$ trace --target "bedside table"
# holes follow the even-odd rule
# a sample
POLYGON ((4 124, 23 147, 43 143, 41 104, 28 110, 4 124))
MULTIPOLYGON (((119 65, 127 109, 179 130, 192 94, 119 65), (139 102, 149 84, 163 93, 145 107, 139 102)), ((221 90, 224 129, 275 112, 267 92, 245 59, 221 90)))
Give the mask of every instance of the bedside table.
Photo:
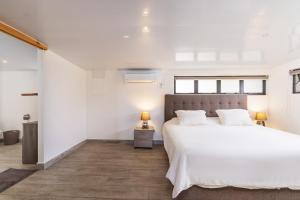
POLYGON ((153 137, 154 131, 155 133, 154 127, 150 126, 149 127, 148 129, 144 129, 140 127, 136 127, 134 130, 134 147, 137 148, 152 148, 153 142, 153 137))

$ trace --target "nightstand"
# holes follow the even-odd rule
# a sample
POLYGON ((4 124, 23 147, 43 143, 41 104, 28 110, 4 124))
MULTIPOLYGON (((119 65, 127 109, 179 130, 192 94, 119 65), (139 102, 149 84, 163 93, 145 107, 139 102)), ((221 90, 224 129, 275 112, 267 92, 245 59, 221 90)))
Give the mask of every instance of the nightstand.
POLYGON ((134 147, 137 148, 152 148, 153 142, 153 137, 154 131, 155 133, 154 127, 150 126, 148 127, 150 128, 144 129, 140 127, 136 127, 134 130, 134 147))

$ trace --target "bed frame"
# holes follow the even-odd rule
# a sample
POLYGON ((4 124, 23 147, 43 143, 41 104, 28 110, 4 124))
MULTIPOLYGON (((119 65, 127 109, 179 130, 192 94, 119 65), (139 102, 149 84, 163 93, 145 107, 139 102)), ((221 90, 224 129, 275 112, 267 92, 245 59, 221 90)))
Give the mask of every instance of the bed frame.
POLYGON ((247 109, 247 95, 215 95, 165 95, 165 121, 169 120, 176 116, 175 111, 178 110, 205 110, 208 117, 217 117, 216 109, 234 109, 236 108, 247 109))
MULTIPOLYGON (((208 117, 217 117, 216 110, 219 109, 234 109, 238 108, 243 109, 247 109, 247 95, 234 94, 198 95, 194 95, 165 95, 165 121, 169 120, 176 116, 175 113, 176 110, 205 110, 208 117)), ((254 190, 230 187, 212 189, 202 188, 198 186, 194 186, 180 193, 176 200, 234 200, 239 199, 244 200, 300 200, 300 191, 287 189, 254 189, 254 190)))

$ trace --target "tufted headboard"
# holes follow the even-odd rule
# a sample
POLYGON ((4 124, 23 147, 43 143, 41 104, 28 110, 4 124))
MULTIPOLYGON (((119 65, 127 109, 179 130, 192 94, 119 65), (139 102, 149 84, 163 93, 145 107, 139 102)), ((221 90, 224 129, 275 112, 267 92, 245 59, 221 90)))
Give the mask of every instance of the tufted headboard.
POLYGON ((205 95, 171 95, 167 94, 165 97, 165 121, 169 120, 176 116, 175 111, 178 110, 205 110, 207 117, 217 117, 216 110, 219 109, 237 109, 235 108, 247 109, 247 95, 233 94, 227 94, 205 95))

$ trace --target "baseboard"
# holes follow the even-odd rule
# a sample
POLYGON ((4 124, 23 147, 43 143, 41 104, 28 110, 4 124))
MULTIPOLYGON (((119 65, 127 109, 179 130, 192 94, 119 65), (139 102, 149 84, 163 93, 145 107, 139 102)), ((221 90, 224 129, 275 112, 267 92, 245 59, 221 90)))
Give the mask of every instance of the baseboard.
POLYGON ((39 163, 37 164, 37 168, 40 169, 44 170, 48 168, 56 163, 65 157, 71 154, 80 147, 88 141, 86 140, 83 141, 75 145, 69 149, 62 153, 50 160, 45 163, 39 163))
POLYGON ((153 144, 158 145, 163 145, 164 144, 163 140, 153 140, 153 144))
MULTIPOLYGON (((87 142, 96 142, 111 143, 119 143, 132 144, 133 146, 134 140, 125 140, 109 139, 87 139, 87 142)), ((163 140, 153 140, 153 144, 156 145, 163 145, 163 140)))
POLYGON ((90 142, 94 142, 109 143, 120 143, 127 144, 131 144, 131 141, 133 140, 123 140, 107 139, 88 139, 85 141, 90 142))

